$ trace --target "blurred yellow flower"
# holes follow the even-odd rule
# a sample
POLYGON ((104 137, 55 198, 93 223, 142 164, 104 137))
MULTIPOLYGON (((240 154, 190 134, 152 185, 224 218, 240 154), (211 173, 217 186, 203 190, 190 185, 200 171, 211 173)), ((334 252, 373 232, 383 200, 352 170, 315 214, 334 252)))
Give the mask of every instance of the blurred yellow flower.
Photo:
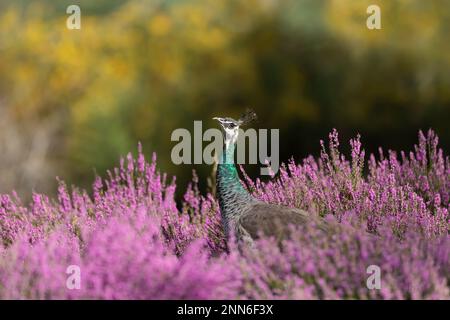
POLYGON ((159 14, 152 18, 149 24, 149 28, 152 35, 159 37, 164 36, 170 31, 171 27, 171 21, 169 17, 163 14, 159 14))

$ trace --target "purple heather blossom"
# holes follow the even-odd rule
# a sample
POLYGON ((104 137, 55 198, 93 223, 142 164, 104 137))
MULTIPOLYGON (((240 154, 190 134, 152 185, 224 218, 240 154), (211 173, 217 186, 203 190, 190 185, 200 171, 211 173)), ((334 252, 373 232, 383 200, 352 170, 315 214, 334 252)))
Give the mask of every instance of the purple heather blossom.
POLYGON ((264 201, 303 209, 340 224, 348 231, 325 236, 311 225, 298 229, 293 228, 290 238, 280 243, 268 237, 256 240, 254 248, 239 247, 232 238, 224 239, 218 203, 212 193, 202 194, 197 187, 198 179, 195 173, 184 194, 181 206, 177 206, 175 199, 176 183, 156 169, 156 155, 147 163, 139 143, 137 159, 130 154, 120 160, 119 167, 107 172, 106 178, 95 177, 90 196, 87 191, 68 187, 60 179, 56 200, 35 192, 26 206, 15 193, 0 195, 0 298, 9 299, 450 299, 450 265, 449 209, 450 193, 450 160, 438 146, 438 138, 432 130, 425 134, 419 131, 419 142, 411 153, 379 150, 379 156, 369 155, 367 161, 359 135, 350 141, 351 153, 348 161, 339 151, 338 132, 334 130, 329 134, 328 150, 323 141, 320 158, 309 156, 298 164, 292 160, 281 166, 278 174, 266 182, 251 180, 241 168, 246 186, 254 196, 264 201), (372 264, 381 269, 381 288, 373 290, 366 288, 367 268, 372 264), (80 268, 80 289, 67 288, 67 268, 74 265, 80 268))

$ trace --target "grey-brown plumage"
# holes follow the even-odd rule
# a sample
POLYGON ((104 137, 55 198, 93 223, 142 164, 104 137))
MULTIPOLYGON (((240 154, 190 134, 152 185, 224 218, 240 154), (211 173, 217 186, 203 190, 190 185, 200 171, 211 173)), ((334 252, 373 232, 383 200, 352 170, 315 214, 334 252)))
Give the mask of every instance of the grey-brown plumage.
POLYGON ((221 124, 224 134, 225 145, 221 160, 218 165, 217 176, 217 194, 221 211, 224 229, 226 234, 233 232, 240 241, 250 243, 261 234, 270 236, 274 236, 278 239, 283 239, 288 235, 289 225, 299 226, 314 222, 315 226, 325 232, 329 232, 329 227, 323 220, 319 219, 305 211, 284 206, 265 203, 254 198, 243 186, 239 178, 237 170, 234 162, 234 152, 237 139, 239 126, 249 121, 253 120, 256 116, 253 112, 247 111, 238 121, 231 118, 216 118, 221 124))
POLYGON ((247 206, 247 210, 240 215, 236 220, 236 227, 235 231, 239 239, 249 243, 261 235, 272 236, 279 240, 286 238, 289 234, 289 225, 300 226, 305 226, 313 222, 316 227, 325 232, 329 232, 331 228, 322 220, 317 218, 305 211, 299 209, 256 201, 247 206))

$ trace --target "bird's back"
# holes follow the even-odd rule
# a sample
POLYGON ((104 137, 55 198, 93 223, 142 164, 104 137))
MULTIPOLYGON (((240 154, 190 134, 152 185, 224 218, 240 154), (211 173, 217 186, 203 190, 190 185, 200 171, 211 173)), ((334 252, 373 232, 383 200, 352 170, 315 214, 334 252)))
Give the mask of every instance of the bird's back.
POLYGON ((289 234, 289 230, 288 226, 292 225, 297 226, 305 226, 310 223, 314 223, 316 227, 325 232, 329 232, 329 227, 326 222, 305 211, 299 209, 256 201, 248 206, 246 212, 239 217, 236 226, 238 236, 245 237, 249 237, 252 239, 256 239, 261 234, 268 236, 273 236, 278 239, 283 239, 289 234))

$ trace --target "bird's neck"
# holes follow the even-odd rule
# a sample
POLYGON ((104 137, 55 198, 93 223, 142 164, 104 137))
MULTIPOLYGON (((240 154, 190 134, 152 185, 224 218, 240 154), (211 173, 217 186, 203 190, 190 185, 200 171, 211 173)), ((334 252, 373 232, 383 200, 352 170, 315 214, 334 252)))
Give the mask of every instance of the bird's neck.
POLYGON ((217 194, 221 211, 222 219, 226 233, 228 233, 228 225, 230 221, 236 219, 242 212, 244 207, 254 199, 243 186, 239 178, 237 169, 234 162, 235 144, 230 142, 230 144, 226 144, 221 156, 221 160, 218 165, 216 182, 217 184, 217 194))

